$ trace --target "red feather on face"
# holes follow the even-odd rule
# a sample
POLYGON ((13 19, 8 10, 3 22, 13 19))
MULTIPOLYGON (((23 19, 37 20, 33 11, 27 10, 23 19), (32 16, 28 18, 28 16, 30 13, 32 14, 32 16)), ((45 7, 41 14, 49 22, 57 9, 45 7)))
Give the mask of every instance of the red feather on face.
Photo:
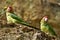
POLYGON ((7 9, 7 11, 11 12, 13 9, 10 5, 7 9))

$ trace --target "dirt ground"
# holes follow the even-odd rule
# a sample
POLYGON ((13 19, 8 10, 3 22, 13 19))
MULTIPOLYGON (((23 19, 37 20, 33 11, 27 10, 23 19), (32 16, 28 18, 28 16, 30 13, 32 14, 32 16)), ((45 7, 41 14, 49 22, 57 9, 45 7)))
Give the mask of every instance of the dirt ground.
MULTIPOLYGON (((17 14, 17 16, 21 17, 25 21, 30 23, 30 25, 35 26, 36 28, 40 28, 40 21, 43 16, 48 15, 49 16, 49 20, 48 23, 50 23, 53 27, 58 36, 60 37, 60 5, 58 4, 59 3, 59 0, 49 0, 49 1, 48 0, 45 0, 45 1, 44 0, 0 0, 0 8, 2 10, 4 7, 11 5, 13 7, 15 14, 17 14)), ((20 24, 19 25, 13 27, 8 25, 8 26, 6 24, 7 23, 5 14, 3 14, 3 12, 2 13, 0 13, 0 40, 27 40, 28 39, 28 40, 44 40, 45 39, 45 40, 52 40, 52 38, 51 37, 48 38, 48 37, 45 36, 45 38, 43 36, 42 37, 40 36, 40 37, 37 37, 35 36, 36 38, 34 38, 34 34, 36 34, 36 32, 37 32, 37 34, 39 34, 40 35, 41 32, 39 33, 37 32, 37 30, 34 30, 35 29, 30 28, 20 24), (41 37, 42 38, 43 37, 44 39, 39 39, 41 37), (22 26, 20 27, 20 26, 22 26), (21 38, 20 37, 21 37, 21 38), (47 39, 46 39, 47 38, 47 39), (50 38, 51 38, 51 39, 50 38)), ((44 34, 45 35, 45 34, 44 34)))

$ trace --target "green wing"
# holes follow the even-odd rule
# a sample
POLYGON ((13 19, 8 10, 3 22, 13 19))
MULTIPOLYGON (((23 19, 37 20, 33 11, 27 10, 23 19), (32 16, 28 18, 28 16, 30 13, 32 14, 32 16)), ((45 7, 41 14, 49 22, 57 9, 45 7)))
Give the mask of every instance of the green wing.
POLYGON ((47 23, 46 25, 48 28, 49 32, 53 35, 57 36, 57 35, 53 29, 52 26, 47 23))
POLYGON ((16 22, 23 24, 28 25, 30 24, 26 22, 21 18, 14 14, 10 14, 9 16, 10 16, 14 19, 18 21, 16 22))

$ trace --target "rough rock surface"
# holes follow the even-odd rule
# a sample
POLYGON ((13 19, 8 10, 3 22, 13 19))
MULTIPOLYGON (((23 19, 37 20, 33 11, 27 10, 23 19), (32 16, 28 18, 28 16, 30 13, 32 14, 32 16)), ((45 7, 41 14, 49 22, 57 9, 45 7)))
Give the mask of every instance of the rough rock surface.
POLYGON ((0 40, 55 40, 56 38, 51 37, 47 35, 39 30, 40 31, 36 30, 32 29, 33 28, 26 27, 27 29, 23 29, 25 28, 25 27, 21 28, 13 27, 15 28, 8 28, 4 27, 6 28, 1 28, 0 31, 0 40), (28 28, 29 31, 26 31, 28 28))
MULTIPOLYGON (((36 28, 41 28, 39 27, 40 26, 40 23, 39 23, 41 19, 43 16, 48 15, 49 16, 49 21, 48 22, 52 25, 58 36, 60 37, 59 33, 60 34, 60 0, 0 0, 0 27, 2 27, 2 28, 0 28, 0 40, 40 40, 41 39, 41 40, 54 40, 52 38, 42 33, 42 32, 39 33, 39 32, 37 32, 36 30, 33 29, 31 29, 30 28, 29 29, 26 27, 26 29, 24 28, 25 26, 21 25, 22 28, 19 27, 19 26, 11 27, 12 26, 8 27, 8 26, 6 26, 6 23, 7 21, 6 21, 6 17, 5 14, 3 14, 4 12, 1 13, 1 9, 3 9, 6 6, 12 5, 13 8, 15 13, 24 20, 30 23, 30 25, 35 26, 36 28), (45 35, 44 37, 43 35, 45 35), (6 27, 5 27, 6 26, 6 27), (43 34, 43 35, 42 35, 43 34), (42 35, 42 36, 41 35, 42 35), (35 37, 34 37, 35 36, 35 37)), ((19 24, 20 25, 20 24, 19 24)))

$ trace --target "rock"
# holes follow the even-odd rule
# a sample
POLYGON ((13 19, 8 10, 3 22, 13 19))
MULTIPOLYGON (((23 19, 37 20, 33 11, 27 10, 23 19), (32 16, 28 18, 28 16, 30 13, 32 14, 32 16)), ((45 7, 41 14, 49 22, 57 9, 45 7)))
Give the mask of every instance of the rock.
MULTIPOLYGON (((31 23, 29 24, 36 27, 36 28, 40 28, 40 23, 39 23, 42 17, 46 15, 48 15, 50 20, 49 19, 49 23, 51 23, 54 27, 58 35, 60 36, 59 33, 60 35, 60 3, 59 2, 60 0, 10 0, 10 2, 7 0, 8 1, 4 0, 0 0, 0 9, 6 7, 4 6, 12 5, 13 8, 16 14, 23 19, 23 20, 29 22, 27 23, 31 23), (56 24, 56 25, 55 26, 55 24, 56 24), (56 26, 57 25, 59 26, 56 26)), ((2 27, 4 28, 0 28, 0 40, 56 40, 54 38, 49 36, 42 32, 37 32, 37 30, 32 29, 34 28, 30 29, 29 28, 31 27, 27 28, 29 27, 24 28, 24 25, 20 25, 19 23, 20 27, 19 26, 13 27, 8 27, 9 25, 5 27, 6 23, 7 22, 5 17, 6 17, 4 13, 3 17, 1 14, 0 17, 0 27, 4 26, 2 27)))

